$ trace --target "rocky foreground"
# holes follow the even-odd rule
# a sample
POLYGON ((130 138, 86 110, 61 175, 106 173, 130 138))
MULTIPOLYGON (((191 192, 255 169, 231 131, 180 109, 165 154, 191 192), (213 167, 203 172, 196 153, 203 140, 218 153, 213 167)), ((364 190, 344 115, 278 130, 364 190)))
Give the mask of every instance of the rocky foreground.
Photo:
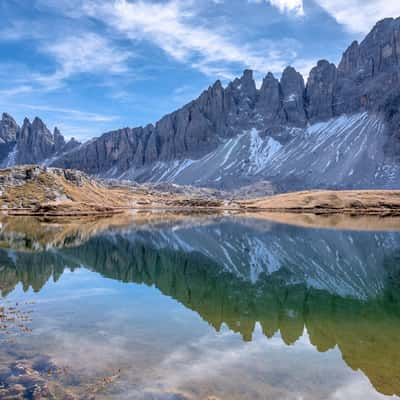
POLYGON ((0 171, 0 210, 5 214, 14 215, 66 216, 83 215, 107 215, 126 212, 128 210, 176 210, 190 212, 203 211, 241 213, 253 213, 261 217, 269 213, 290 213, 359 215, 400 216, 400 191, 379 190, 371 191, 316 191, 298 192, 271 196, 267 188, 264 195, 260 195, 260 188, 253 192, 250 188, 245 191, 225 192, 209 189, 200 189, 187 186, 167 185, 144 185, 95 179, 79 171, 35 166, 19 166, 0 171), (255 198, 250 198, 255 194, 259 196, 255 198))
POLYGON ((224 204, 217 192, 196 189, 190 194, 183 188, 173 193, 168 190, 156 190, 149 186, 129 185, 119 184, 115 182, 106 182, 95 179, 79 171, 35 166, 20 166, 11 168, 0 170, 0 209, 9 215, 89 215, 122 213, 128 209, 169 209, 180 208, 193 210, 198 209, 222 209, 224 204))

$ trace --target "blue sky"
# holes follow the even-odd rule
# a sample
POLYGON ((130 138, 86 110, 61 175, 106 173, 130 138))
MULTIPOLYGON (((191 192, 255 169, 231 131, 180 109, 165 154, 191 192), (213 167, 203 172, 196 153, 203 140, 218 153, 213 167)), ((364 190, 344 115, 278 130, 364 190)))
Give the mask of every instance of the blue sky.
POLYGON ((86 140, 110 130, 126 126, 132 127, 151 123, 196 97, 218 78, 225 84, 248 68, 253 69, 258 83, 269 70, 278 77, 285 66, 293 65, 306 76, 318 59, 324 58, 337 63, 346 47, 355 39, 361 40, 379 18, 400 16, 400 0, 143 0, 1 0, 0 5, 1 24, 0 31, 0 110, 11 113, 20 123, 25 116, 32 118, 38 114, 52 129, 56 124, 66 136, 86 140))

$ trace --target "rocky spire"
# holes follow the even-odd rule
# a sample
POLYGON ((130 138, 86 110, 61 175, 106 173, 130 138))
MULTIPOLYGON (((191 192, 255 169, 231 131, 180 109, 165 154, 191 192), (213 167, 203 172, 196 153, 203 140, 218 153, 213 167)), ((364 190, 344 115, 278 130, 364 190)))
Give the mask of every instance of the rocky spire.
POLYGON ((64 138, 63 136, 57 127, 54 128, 53 137, 55 147, 55 151, 58 152, 64 147, 66 143, 64 138))
POLYGON ((345 51, 338 67, 337 81, 335 91, 335 115, 356 112, 364 110, 382 110, 385 106, 386 99, 400 90, 400 18, 387 18, 377 23, 372 30, 361 43, 355 42, 345 51))
POLYGON ((305 89, 304 80, 301 74, 294 69, 293 67, 289 66, 284 71, 280 82, 283 100, 283 107, 281 117, 282 122, 285 122, 292 125, 301 126, 305 126, 306 122, 306 117, 304 103, 304 97, 305 89))
POLYGON ((257 91, 255 83, 253 76, 253 71, 248 69, 244 70, 242 77, 238 80, 238 81, 240 89, 244 96, 246 96, 250 99, 254 101, 256 97, 257 93, 257 91))
POLYGON ((277 119, 282 106, 281 92, 280 83, 274 76, 270 71, 263 81, 262 85, 260 89, 259 97, 257 105, 257 110, 260 115, 264 117, 264 123, 272 123, 277 119))
POLYGON ((68 149, 70 150, 80 144, 75 141, 71 142, 67 145, 63 136, 57 127, 55 128, 52 134, 44 122, 37 116, 32 122, 27 118, 24 119, 22 128, 18 130, 16 138, 17 146, 17 164, 39 164, 44 161, 53 157, 58 154, 64 152, 68 149))
POLYGON ((2 113, 2 118, 0 121, 0 143, 10 143, 15 142, 19 128, 19 127, 13 117, 6 113, 2 113))
POLYGON ((311 123, 318 120, 326 120, 333 117, 334 113, 334 92, 337 79, 337 70, 335 65, 325 60, 320 60, 317 65, 311 70, 307 84, 306 92, 307 112, 308 118, 311 123))
MULTIPOLYGON (((257 90, 251 70, 244 70, 243 75, 224 87, 218 80, 194 100, 177 110, 163 117, 153 126, 121 129, 108 133, 65 155, 57 161, 57 165, 75 168, 98 174, 111 172, 118 177, 128 169, 145 168, 155 162, 200 158, 214 150, 226 139, 255 129, 264 134, 271 130, 283 135, 294 130, 286 128, 298 127, 346 114, 368 111, 381 115, 388 115, 387 120, 398 137, 400 154, 400 62, 400 19, 389 18, 378 23, 362 42, 353 42, 344 54, 338 67, 322 59, 312 70, 306 87, 303 78, 293 67, 286 67, 279 82, 270 72, 264 79, 261 88, 257 90)), ((40 120, 36 120, 31 124, 28 119, 21 130, 21 142, 26 145, 25 153, 28 161, 37 161, 48 155, 59 152, 64 146, 59 132, 50 133, 40 120), (28 155, 34 156, 34 160, 28 159, 28 155)))

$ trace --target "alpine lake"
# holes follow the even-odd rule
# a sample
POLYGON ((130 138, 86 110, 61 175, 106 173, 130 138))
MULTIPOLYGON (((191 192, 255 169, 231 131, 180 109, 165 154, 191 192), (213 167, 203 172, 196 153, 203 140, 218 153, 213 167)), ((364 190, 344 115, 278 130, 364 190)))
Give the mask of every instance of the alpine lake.
POLYGON ((309 227, 279 223, 247 216, 144 214, 99 219, 51 220, 28 217, 2 217, 0 223, 0 399, 77 399, 234 400, 238 399, 327 400, 381 400, 400 397, 400 230, 376 228, 358 229, 355 223, 350 230, 333 226, 309 227))

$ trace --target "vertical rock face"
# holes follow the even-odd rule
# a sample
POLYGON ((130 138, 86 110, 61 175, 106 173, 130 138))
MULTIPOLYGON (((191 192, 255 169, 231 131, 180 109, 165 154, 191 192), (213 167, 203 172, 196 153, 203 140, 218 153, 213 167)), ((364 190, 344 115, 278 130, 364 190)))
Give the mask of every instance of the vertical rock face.
POLYGON ((205 91, 198 98, 175 112, 167 115, 155 124, 143 128, 127 129, 110 132, 57 160, 54 166, 82 169, 90 173, 100 174, 106 171, 116 176, 123 173, 128 166, 139 168, 150 165, 155 162, 163 162, 188 158, 197 159, 214 150, 224 139, 233 137, 256 127, 261 131, 271 125, 279 127, 288 125, 302 127, 306 125, 306 116, 304 104, 305 87, 303 78, 295 69, 290 67, 285 72, 280 83, 271 73, 267 75, 260 90, 257 90, 252 70, 245 70, 242 76, 234 80, 224 89, 218 80, 205 91), (115 156, 115 145, 118 149, 118 157, 115 156), (127 131, 132 140, 126 140, 127 131))
POLYGON ((248 127, 248 121, 252 119, 254 114, 254 111, 258 96, 258 92, 253 77, 253 72, 250 70, 245 70, 241 78, 236 79, 228 85, 224 92, 224 109, 225 113, 224 117, 225 125, 220 132, 224 136, 231 137, 240 133, 248 127))
POLYGON ((53 138, 55 150, 57 153, 61 151, 65 147, 66 143, 65 139, 57 127, 55 127, 53 134, 53 138))
POLYGON ((279 82, 270 72, 264 79, 260 89, 256 88, 252 71, 246 69, 242 75, 223 88, 219 81, 202 93, 199 98, 161 119, 156 125, 129 131, 130 141, 125 138, 126 130, 112 132, 58 159, 54 166, 80 168, 88 172, 100 174, 111 172, 121 176, 127 167, 140 169, 158 162, 186 159, 198 159, 216 149, 224 140, 255 129, 265 135, 275 132, 283 141, 288 139, 285 128, 303 128, 307 125, 342 115, 367 111, 384 113, 391 127, 392 141, 388 147, 393 152, 400 155, 400 18, 382 20, 361 43, 355 42, 345 51, 338 67, 323 59, 312 69, 306 87, 302 75, 292 67, 286 67, 279 82))
POLYGON ((19 164, 39 164, 50 158, 60 155, 64 152, 72 150, 80 144, 73 138, 67 143, 58 128, 55 128, 54 133, 51 133, 41 119, 35 118, 32 124, 26 117, 21 128, 9 114, 4 113, 0 125, 0 166, 4 167, 19 164))
POLYGON ((0 122, 0 144, 3 143, 11 143, 16 141, 17 134, 19 130, 19 127, 15 121, 9 114, 3 112, 2 117, 2 118, 0 122))
POLYGON ((68 168, 72 167, 78 163, 81 165, 81 169, 83 169, 93 173, 100 169, 108 169, 112 168, 117 159, 124 168, 129 168, 131 164, 131 160, 127 159, 126 154, 134 154, 137 144, 137 138, 133 129, 125 128, 120 130, 103 135, 100 139, 93 141, 90 145, 82 146, 82 149, 78 152, 72 152, 70 157, 66 158, 65 167, 68 168), (79 158, 74 157, 79 156, 79 158))
POLYGON ((308 118, 311 123, 318 120, 325 120, 334 117, 334 91, 337 79, 337 70, 335 65, 321 59, 316 67, 311 70, 306 90, 307 114, 308 118))
POLYGON ((3 163, 3 160, 9 159, 9 154, 11 158, 11 156, 15 147, 16 139, 19 129, 19 127, 13 118, 7 113, 3 113, 2 118, 0 121, 0 167, 3 163))
POLYGON ((358 42, 354 41, 345 52, 344 52, 338 68, 339 72, 342 76, 349 76, 354 73, 358 69, 358 65, 360 53, 360 47, 358 42))
POLYGON ((377 110, 382 108, 389 94, 399 91, 400 79, 400 18, 396 19, 390 18, 378 22, 373 29, 360 44, 354 42, 344 54, 338 68, 338 78, 335 92, 335 114, 339 115, 345 112, 355 112, 361 109, 370 110, 377 110))
POLYGON ((283 99, 283 105, 281 113, 281 119, 283 123, 288 123, 289 125, 300 126, 305 126, 306 122, 306 117, 304 103, 304 91, 305 89, 304 80, 301 74, 296 71, 293 67, 288 67, 283 71, 281 82, 280 81, 283 99))
POLYGON ((282 105, 282 100, 281 89, 279 81, 276 79, 272 73, 268 73, 264 79, 262 85, 260 89, 259 98, 257 105, 257 109, 259 114, 264 117, 264 121, 265 123, 273 125, 277 123, 278 118, 282 105))
POLYGON ((380 73, 394 71, 395 67, 399 65, 400 47, 399 41, 400 39, 400 19, 388 18, 378 22, 370 33, 369 33, 359 46, 355 41, 345 53, 339 67, 339 71, 349 76, 356 77, 361 80, 371 78, 380 73))
POLYGON ((18 151, 17 156, 17 164, 35 164, 40 162, 40 161, 50 157, 54 152, 54 139, 52 133, 48 130, 43 121, 36 117, 32 123, 26 117, 23 124, 23 125, 17 137, 17 147, 18 151))
POLYGON ((391 134, 387 147, 388 152, 400 159, 400 18, 380 21, 361 43, 353 42, 345 52, 338 67, 323 59, 312 69, 306 86, 301 74, 292 67, 286 67, 279 81, 270 73, 264 78, 261 88, 257 90, 251 70, 245 70, 242 76, 234 80, 224 88, 220 81, 216 81, 195 100, 159 120, 155 125, 135 128, 126 128, 107 133, 100 137, 80 146, 74 141, 66 143, 57 128, 52 135, 40 120, 26 121, 21 130, 16 128, 6 115, 0 125, 0 139, 5 137, 1 127, 6 125, 9 138, 17 137, 18 147, 18 163, 35 162, 56 156, 54 166, 81 169, 90 173, 117 177, 132 169, 154 171, 155 163, 163 165, 167 162, 186 159, 198 159, 210 153, 228 139, 256 130, 263 136, 273 136, 280 140, 273 146, 278 147, 291 138, 295 129, 343 115, 367 111, 384 115, 391 134))
POLYGON ((335 111, 336 116, 346 112, 354 112, 360 110, 371 110, 380 112, 384 115, 389 127, 390 137, 386 147, 387 154, 400 161, 400 19, 389 18, 378 22, 372 30, 360 44, 354 43, 344 54, 343 58, 338 67, 338 79, 335 97, 336 106, 335 111))

